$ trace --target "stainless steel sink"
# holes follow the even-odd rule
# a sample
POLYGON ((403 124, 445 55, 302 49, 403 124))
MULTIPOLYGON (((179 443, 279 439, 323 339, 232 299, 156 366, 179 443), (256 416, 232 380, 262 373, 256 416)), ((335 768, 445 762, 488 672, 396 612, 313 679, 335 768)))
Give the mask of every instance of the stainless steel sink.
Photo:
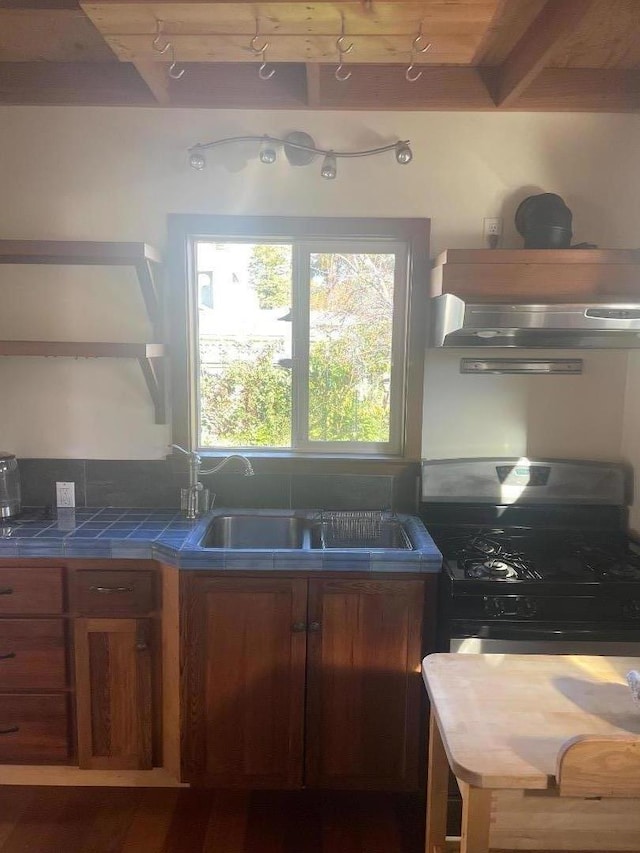
POLYGON ((239 512, 230 511, 212 518, 197 544, 202 548, 267 550, 355 550, 398 551, 413 550, 413 545, 403 525, 399 520, 374 516, 370 517, 355 513, 339 513, 299 515, 280 515, 249 511, 239 512))
POLYGON ((348 524, 344 527, 336 525, 330 522, 318 522, 311 528, 310 547, 314 549, 331 550, 376 550, 395 551, 413 550, 413 546, 402 523, 398 521, 387 521, 371 526, 354 525, 348 524))
POLYGON ((309 524, 307 519, 298 517, 257 514, 226 514, 212 519, 200 544, 203 548, 256 549, 300 549, 308 546, 308 536, 309 524))

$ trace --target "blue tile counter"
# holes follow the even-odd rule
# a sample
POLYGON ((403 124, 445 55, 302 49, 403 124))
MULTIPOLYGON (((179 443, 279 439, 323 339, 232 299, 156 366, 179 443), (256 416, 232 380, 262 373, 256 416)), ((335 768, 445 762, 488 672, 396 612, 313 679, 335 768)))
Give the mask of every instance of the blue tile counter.
MULTIPOLYGON (((18 519, 0 523, 0 558, 85 558, 155 559, 185 569, 261 571, 268 570, 305 570, 401 573, 435 573, 441 571, 442 557, 420 520, 409 515, 398 515, 414 545, 411 551, 393 550, 247 549, 201 548, 199 544, 211 519, 223 514, 257 514, 254 509, 217 508, 196 521, 188 521, 176 510, 133 508, 80 508, 73 510, 59 509, 52 516, 37 508, 27 508, 18 519)), ((315 511, 261 510, 260 514, 271 516, 297 516, 312 518, 318 516, 315 511)))

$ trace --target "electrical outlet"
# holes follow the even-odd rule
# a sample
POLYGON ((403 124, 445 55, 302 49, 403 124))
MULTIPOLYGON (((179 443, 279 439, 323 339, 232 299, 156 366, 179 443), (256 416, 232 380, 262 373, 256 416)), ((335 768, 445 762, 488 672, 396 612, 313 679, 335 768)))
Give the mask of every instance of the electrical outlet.
POLYGON ((57 507, 64 507, 71 508, 75 507, 75 482, 56 482, 56 501, 57 507))
POLYGON ((495 218, 484 218, 483 223, 483 234, 486 240, 487 239, 492 236, 500 237, 502 234, 503 221, 501 217, 495 218))

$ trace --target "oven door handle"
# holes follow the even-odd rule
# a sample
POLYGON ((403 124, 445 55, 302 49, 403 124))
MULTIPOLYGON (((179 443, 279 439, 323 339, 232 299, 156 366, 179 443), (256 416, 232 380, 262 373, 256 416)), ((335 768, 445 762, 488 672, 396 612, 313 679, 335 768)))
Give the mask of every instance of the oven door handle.
POLYGON ((558 628, 557 624, 538 622, 534 624, 510 622, 492 624, 468 621, 454 621, 451 625, 450 634, 452 638, 461 639, 532 641, 619 642, 640 643, 640 627, 620 628, 619 624, 605 623, 576 625, 568 627, 558 628))

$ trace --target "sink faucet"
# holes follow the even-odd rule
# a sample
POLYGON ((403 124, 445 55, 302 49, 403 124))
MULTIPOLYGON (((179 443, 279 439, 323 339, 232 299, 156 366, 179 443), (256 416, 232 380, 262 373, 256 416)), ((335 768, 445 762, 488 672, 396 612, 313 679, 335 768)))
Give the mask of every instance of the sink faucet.
POLYGON ((199 476, 213 474, 219 471, 229 462, 234 459, 240 459, 244 464, 244 476, 254 476, 254 471, 250 460, 242 454, 230 454, 209 470, 201 470, 202 458, 197 452, 188 450, 176 444, 168 445, 186 455, 189 461, 189 477, 186 518, 190 520, 196 519, 200 513, 199 500, 199 494, 204 488, 199 476))

